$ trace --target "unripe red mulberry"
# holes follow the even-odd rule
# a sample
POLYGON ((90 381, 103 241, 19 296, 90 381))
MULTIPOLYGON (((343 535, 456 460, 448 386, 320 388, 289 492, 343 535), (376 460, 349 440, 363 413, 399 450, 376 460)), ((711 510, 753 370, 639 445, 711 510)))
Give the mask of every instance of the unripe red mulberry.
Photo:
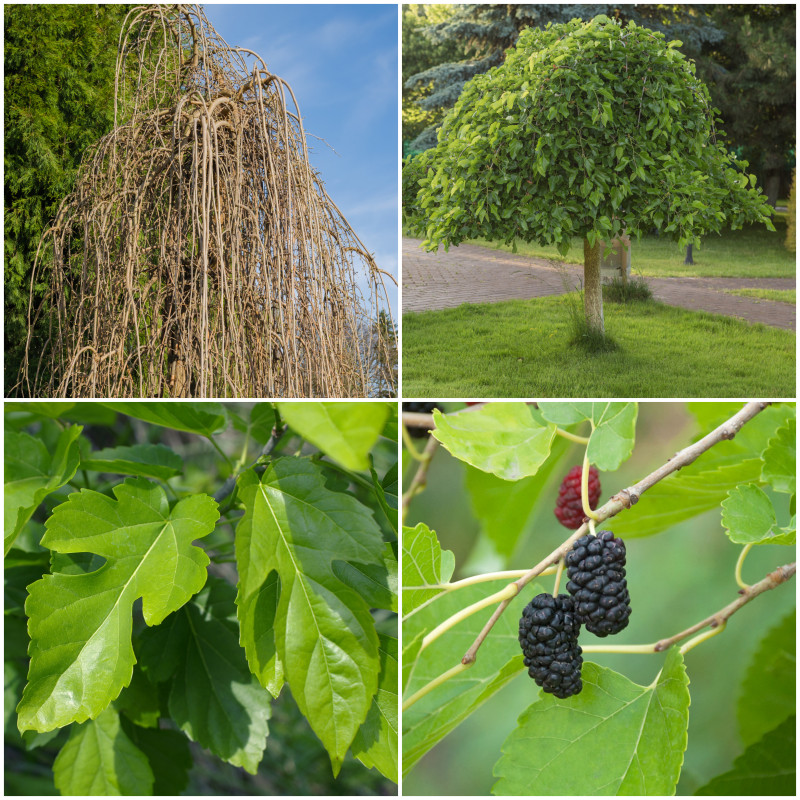
MULTIPOLYGON (((580 527, 585 517, 581 499, 581 488, 582 466, 575 466, 568 473, 561 485, 554 513, 563 526, 575 530, 580 527)), ((588 485, 588 496, 590 508, 595 509, 599 501, 601 490, 598 471, 595 466, 590 466, 588 485)))

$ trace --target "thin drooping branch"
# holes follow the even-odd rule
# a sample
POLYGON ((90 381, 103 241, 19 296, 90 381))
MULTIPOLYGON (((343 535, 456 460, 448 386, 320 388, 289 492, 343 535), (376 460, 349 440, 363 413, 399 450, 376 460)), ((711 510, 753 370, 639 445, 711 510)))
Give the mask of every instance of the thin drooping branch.
POLYGON ((674 644, 683 640, 707 627, 715 628, 726 623, 729 618, 741 608, 762 593, 773 589, 792 578, 796 572, 796 561, 778 568, 756 583, 745 589, 740 590, 740 596, 715 613, 685 630, 668 638, 659 641, 653 645, 654 652, 664 651, 674 644))
MULTIPOLYGON (((746 423, 771 404, 767 402, 749 402, 737 413, 704 437, 677 453, 664 464, 634 485, 617 493, 595 512, 596 521, 601 522, 634 505, 643 493, 663 479, 691 463, 721 441, 732 439, 746 423)), ((525 586, 566 555, 574 541, 589 532, 589 524, 585 522, 567 540, 522 576, 496 595, 506 594, 461 660, 461 664, 466 667, 475 662, 478 650, 502 614, 514 598, 525 586)), ((436 627, 443 632, 449 629, 448 619, 436 627)), ((427 693, 424 688, 415 695, 417 699, 427 693)), ((741 598, 734 602, 742 605, 750 600, 741 598)), ((696 631, 711 623, 705 620, 696 631)), ((411 704, 407 702, 404 708, 411 704)))
POLYGON ((320 175, 311 167, 299 107, 290 86, 252 52, 228 46, 207 21, 200 6, 136 6, 125 19, 117 62, 115 127, 85 155, 74 191, 62 204, 52 228, 45 234, 34 266, 32 285, 49 284, 43 302, 29 310, 29 336, 17 393, 30 396, 111 397, 187 397, 386 396, 395 390, 391 366, 394 330, 383 272, 327 193, 320 175), (32 334, 47 330, 44 343, 32 334))

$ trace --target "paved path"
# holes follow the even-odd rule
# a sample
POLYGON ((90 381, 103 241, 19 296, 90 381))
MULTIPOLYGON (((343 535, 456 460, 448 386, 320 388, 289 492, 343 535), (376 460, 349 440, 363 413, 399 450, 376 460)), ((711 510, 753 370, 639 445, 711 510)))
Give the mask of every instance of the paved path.
MULTIPOLYGON (((525 299, 565 293, 579 286, 583 268, 472 245, 461 245, 447 253, 441 248, 435 253, 427 253, 419 248, 420 239, 403 238, 402 259, 403 312, 441 309, 468 303, 494 302, 512 299, 525 299)), ((724 289, 754 288, 795 289, 795 280, 791 278, 647 278, 655 299, 670 305, 738 317, 750 322, 758 322, 794 331, 796 322, 796 308, 794 304, 762 300, 727 294, 724 289)))

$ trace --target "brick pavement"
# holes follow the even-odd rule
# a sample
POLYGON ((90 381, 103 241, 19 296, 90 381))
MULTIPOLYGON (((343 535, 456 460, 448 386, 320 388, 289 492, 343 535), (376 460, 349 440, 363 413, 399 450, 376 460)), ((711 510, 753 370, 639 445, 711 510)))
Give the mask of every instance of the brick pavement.
MULTIPOLYGON (((402 312, 443 309, 466 303, 495 302, 512 299, 525 299, 565 293, 578 286, 582 276, 582 269, 576 266, 499 251, 473 245, 461 245, 446 252, 441 248, 433 254, 419 249, 420 239, 402 238, 402 312)), ((767 301, 727 294, 723 289, 755 288, 795 289, 795 280, 788 278, 647 278, 656 299, 664 303, 692 310, 699 310, 726 315, 795 331, 796 309, 794 304, 767 301)))

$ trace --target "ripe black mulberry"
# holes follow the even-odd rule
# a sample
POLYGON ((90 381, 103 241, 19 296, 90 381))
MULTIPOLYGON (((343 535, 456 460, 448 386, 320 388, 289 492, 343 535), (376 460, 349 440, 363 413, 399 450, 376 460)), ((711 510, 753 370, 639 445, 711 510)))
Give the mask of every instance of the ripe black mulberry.
POLYGON ((581 672, 582 652, 578 642, 580 624, 575 613, 573 600, 569 595, 561 594, 555 597, 549 594, 538 594, 525 608, 519 623, 519 640, 529 674, 544 691, 563 699, 579 693, 582 689, 581 672))
MULTIPOLYGON (((582 466, 575 466, 569 472, 562 482, 554 512, 561 524, 570 529, 575 530, 580 527, 585 517, 581 499, 581 488, 582 466)), ((594 510, 597 506, 600 496, 601 490, 598 471, 596 467, 590 465, 588 485, 588 496, 590 508, 594 510)))
POLYGON ((625 574, 626 550, 624 542, 610 531, 599 531, 597 536, 587 535, 575 541, 565 558, 568 577, 567 589, 573 597, 576 617, 591 632, 600 637, 616 634, 626 627, 631 613, 630 600, 625 574))

